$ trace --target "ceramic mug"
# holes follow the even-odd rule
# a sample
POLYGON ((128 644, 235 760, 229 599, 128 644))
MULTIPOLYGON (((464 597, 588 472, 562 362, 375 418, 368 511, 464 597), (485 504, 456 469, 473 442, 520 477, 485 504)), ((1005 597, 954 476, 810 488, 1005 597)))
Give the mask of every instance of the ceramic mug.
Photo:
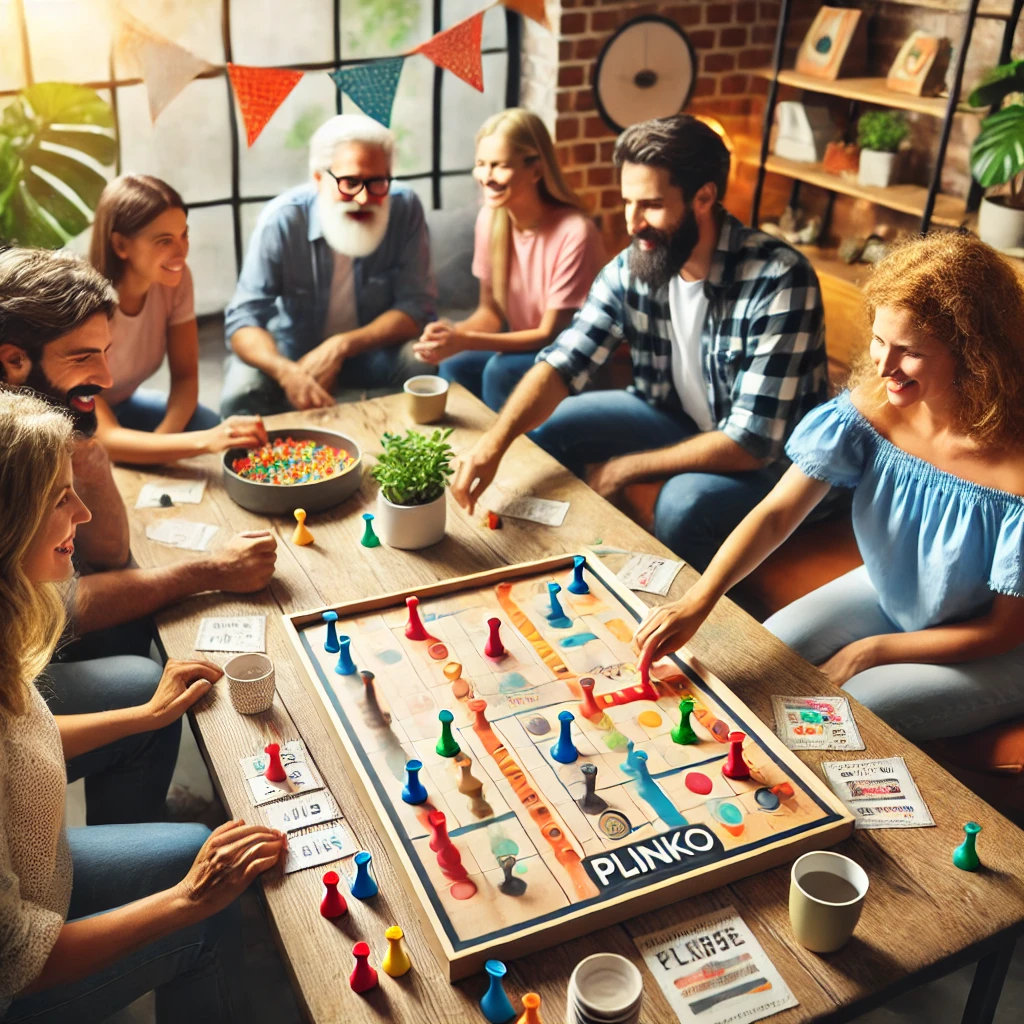
POLYGON ((273 702, 275 690, 275 671, 273 662, 267 655, 259 653, 249 653, 239 655, 229 660, 224 667, 224 672, 228 682, 230 698, 235 710, 243 714, 256 714, 268 710, 273 702))
POLYGON ((789 908, 794 935, 802 945, 814 952, 825 953, 837 951, 850 939, 858 922, 869 886, 869 879, 864 869, 847 857, 830 851, 818 851, 805 854, 795 861, 792 868, 789 908))
POLYGON ((418 375, 407 380, 404 385, 410 416, 417 424, 430 424, 441 420, 444 416, 449 385, 448 381, 437 375, 418 375))

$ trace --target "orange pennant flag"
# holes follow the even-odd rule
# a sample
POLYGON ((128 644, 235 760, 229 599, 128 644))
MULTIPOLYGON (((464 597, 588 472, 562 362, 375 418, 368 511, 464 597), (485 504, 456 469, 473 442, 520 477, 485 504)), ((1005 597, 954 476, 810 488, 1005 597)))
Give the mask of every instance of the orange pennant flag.
POLYGON ((547 29, 551 30, 551 25, 546 12, 546 0, 501 0, 504 6, 514 11, 537 22, 547 29))
POLYGON ((411 53, 421 53, 438 66, 450 71, 482 93, 484 88, 481 55, 482 28, 484 11, 480 11, 412 49, 411 53))
POLYGON ((302 72, 293 70, 245 66, 228 63, 227 68, 236 98, 238 102, 246 128, 248 147, 252 146, 270 119, 303 76, 302 72))

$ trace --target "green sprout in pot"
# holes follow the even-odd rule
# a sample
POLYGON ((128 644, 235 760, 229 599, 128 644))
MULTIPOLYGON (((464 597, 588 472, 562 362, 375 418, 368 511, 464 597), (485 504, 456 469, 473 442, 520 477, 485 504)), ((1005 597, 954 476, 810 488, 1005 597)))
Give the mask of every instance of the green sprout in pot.
POLYGON ((865 113, 857 120, 857 143, 863 149, 879 152, 896 153, 911 129, 902 114, 894 111, 879 110, 865 113))
POLYGON ((410 430, 403 436, 386 432, 382 438, 383 451, 371 473, 380 486, 382 494, 392 504, 404 506, 427 505, 441 496, 453 471, 450 462, 454 453, 447 440, 452 432, 452 427, 445 430, 436 430, 429 436, 410 430))

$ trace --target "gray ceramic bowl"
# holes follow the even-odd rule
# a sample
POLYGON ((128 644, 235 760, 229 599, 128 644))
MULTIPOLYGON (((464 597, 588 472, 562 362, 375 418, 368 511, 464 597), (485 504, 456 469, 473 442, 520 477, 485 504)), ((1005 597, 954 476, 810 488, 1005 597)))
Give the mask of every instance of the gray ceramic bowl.
POLYGON ((246 455, 246 450, 241 448, 228 449, 223 456, 223 478, 226 491, 237 504, 255 513, 275 515, 291 514, 296 508, 303 508, 309 513, 320 512, 338 505, 351 496, 360 486, 362 474, 362 454, 360 446, 351 438, 333 431, 303 427, 267 431, 270 440, 289 437, 310 440, 345 450, 356 459, 355 463, 339 474, 324 480, 284 486, 247 480, 236 474, 231 468, 232 461, 246 455))

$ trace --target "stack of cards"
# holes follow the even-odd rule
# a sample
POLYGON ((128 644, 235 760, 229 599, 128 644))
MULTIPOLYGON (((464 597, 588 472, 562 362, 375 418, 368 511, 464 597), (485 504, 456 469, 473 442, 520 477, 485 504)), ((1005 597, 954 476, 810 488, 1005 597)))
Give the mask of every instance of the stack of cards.
POLYGON ((901 828, 933 826, 935 822, 918 790, 902 757, 846 762, 826 762, 822 764, 825 776, 835 793, 855 816, 857 829, 880 828, 901 828))
POLYGON ((846 697, 788 697, 774 696, 773 701, 776 732, 790 749, 863 750, 865 746, 853 717, 849 701, 846 697))

